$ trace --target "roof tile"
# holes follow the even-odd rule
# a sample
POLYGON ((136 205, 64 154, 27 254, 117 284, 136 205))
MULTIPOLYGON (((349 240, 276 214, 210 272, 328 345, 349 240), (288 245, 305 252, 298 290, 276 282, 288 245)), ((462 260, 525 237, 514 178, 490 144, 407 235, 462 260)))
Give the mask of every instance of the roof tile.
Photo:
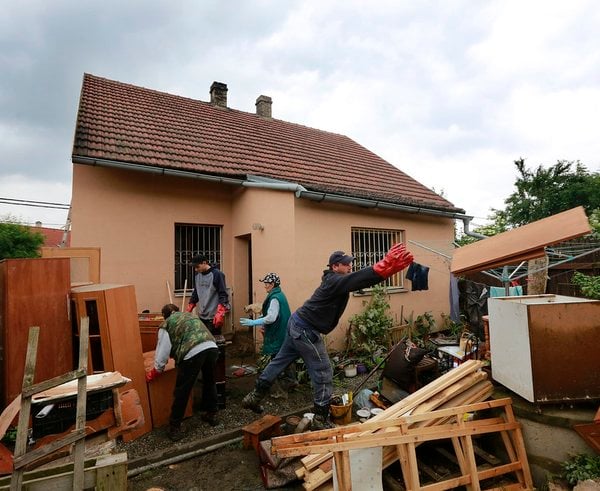
POLYGON ((300 184, 310 190, 328 192, 457 212, 464 212, 439 195, 346 136, 228 108, 218 108, 209 103, 178 96, 85 74, 83 82, 72 156, 90 157, 174 169, 182 169, 222 176, 240 176, 251 175, 284 180, 300 184))

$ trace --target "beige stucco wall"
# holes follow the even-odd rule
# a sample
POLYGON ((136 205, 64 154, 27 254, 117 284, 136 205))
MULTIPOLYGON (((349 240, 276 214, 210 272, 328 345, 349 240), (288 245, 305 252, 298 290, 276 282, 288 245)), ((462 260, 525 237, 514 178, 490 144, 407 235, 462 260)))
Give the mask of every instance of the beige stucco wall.
MULTIPOLYGON (((318 285, 329 255, 334 250, 341 249, 350 252, 351 227, 404 229, 406 239, 432 246, 451 243, 455 231, 451 220, 412 214, 403 214, 299 199, 291 192, 242 187, 138 172, 74 165, 72 213, 72 246, 102 247, 101 267, 102 281, 135 285, 139 309, 159 310, 168 300, 166 280, 173 285, 174 223, 209 224, 223 225, 223 252, 222 267, 233 294, 233 322, 243 315, 243 306, 251 302, 262 302, 266 293, 258 278, 271 271, 278 272, 292 309, 299 307, 311 294, 318 285)), ((440 256, 409 243, 408 247, 419 262, 430 267, 428 291, 394 293, 389 296, 393 314, 398 318, 403 305, 404 316, 432 311, 439 321, 441 312, 448 313, 449 263, 440 256)), ((332 348, 343 347, 350 317, 361 310, 365 297, 353 296, 339 326, 327 339, 332 348)), ((411 283, 405 279, 405 285, 409 291, 411 283)))

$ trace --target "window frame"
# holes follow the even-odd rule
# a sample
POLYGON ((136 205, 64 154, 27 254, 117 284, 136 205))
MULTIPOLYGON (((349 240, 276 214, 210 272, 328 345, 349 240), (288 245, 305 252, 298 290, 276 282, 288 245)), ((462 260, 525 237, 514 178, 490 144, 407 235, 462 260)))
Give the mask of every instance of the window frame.
MULTIPOLYGON (((356 270, 373 265, 383 258, 393 244, 400 242, 405 243, 405 230, 401 229, 353 226, 351 229, 351 253, 355 258, 354 264, 356 270), (364 237, 359 241, 361 235, 364 237)), ((408 291, 405 285, 405 280, 404 275, 406 268, 384 281, 385 288, 388 293, 396 293, 408 291)), ((367 295, 371 293, 372 288, 367 288, 354 293, 354 295, 367 295)))
POLYGON ((213 224, 203 224, 181 223, 174 223, 174 269, 173 273, 174 277, 173 292, 175 296, 183 296, 184 291, 185 281, 187 279, 187 285, 186 294, 190 293, 194 286, 194 278, 195 272, 191 260, 194 255, 201 254, 208 256, 211 265, 221 265, 223 254, 223 225, 213 224))

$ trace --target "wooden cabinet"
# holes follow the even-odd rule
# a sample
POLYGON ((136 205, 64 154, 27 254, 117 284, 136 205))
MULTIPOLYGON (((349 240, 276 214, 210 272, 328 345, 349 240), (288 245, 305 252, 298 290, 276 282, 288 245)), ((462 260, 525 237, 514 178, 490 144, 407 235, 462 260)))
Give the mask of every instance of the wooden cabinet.
POLYGON ((40 382, 63 374, 73 369, 73 355, 71 331, 68 315, 68 302, 70 286, 70 270, 68 258, 33 258, 31 259, 7 259, 0 262, 0 409, 6 406, 21 393, 29 330, 30 326, 40 326, 40 333, 34 382, 40 382))
POLYGON ((88 373, 97 373, 105 371, 117 371, 132 380, 121 390, 136 389, 140 399, 146 422, 138 429, 123 436, 125 440, 134 439, 152 429, 150 410, 145 375, 144 363, 137 311, 137 305, 134 286, 130 285, 94 284, 85 286, 76 287, 71 290, 72 306, 74 314, 73 334, 78 343, 79 324, 81 317, 89 316, 89 350, 88 373))

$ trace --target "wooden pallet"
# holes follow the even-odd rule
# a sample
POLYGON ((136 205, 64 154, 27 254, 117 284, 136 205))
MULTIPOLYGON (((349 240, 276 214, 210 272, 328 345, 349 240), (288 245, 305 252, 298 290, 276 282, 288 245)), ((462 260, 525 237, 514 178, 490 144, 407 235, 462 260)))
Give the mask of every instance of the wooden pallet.
POLYGON ((439 491, 464 486, 473 491, 481 490, 481 481, 506 474, 514 474, 516 483, 503 489, 534 489, 523 442, 520 424, 515 420, 510 398, 499 399, 412 415, 406 415, 397 419, 385 420, 302 434, 279 437, 272 440, 273 451, 280 457, 285 457, 332 452, 335 465, 336 478, 339 490, 351 490, 350 450, 380 447, 393 449, 396 458, 400 463, 405 487, 408 491, 417 490, 439 491), (423 486, 420 482, 419 469, 415 448, 420 442, 450 440, 460 469, 461 475, 423 486), (475 459, 473 436, 490 434, 499 433, 511 462, 478 470, 475 459), (465 421, 465 414, 477 412, 481 414, 493 411, 493 415, 483 419, 465 421), (396 427, 397 431, 385 432, 390 428, 396 427), (426 423, 421 426, 412 426, 416 423, 426 423), (503 416, 495 416, 496 412, 502 412, 503 416), (438 423, 428 425, 428 421, 438 423))

